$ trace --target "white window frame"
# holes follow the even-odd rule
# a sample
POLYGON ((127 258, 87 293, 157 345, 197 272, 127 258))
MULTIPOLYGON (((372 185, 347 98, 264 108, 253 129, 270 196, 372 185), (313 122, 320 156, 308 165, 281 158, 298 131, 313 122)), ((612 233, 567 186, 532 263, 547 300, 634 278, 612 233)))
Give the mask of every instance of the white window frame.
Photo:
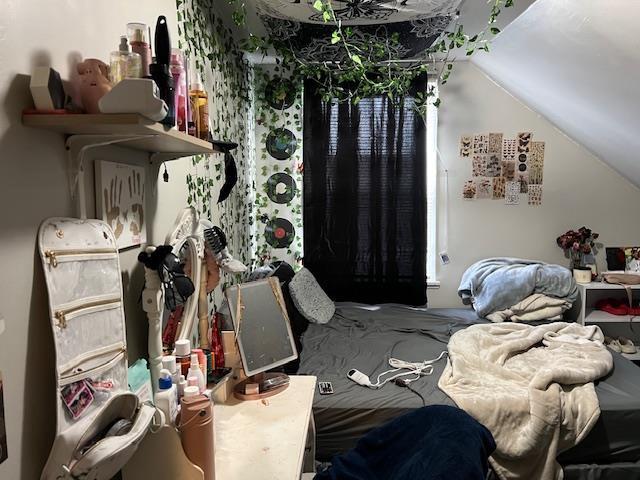
MULTIPOLYGON (((427 144, 427 154, 426 156, 427 164, 426 168, 427 176, 427 284, 429 288, 436 288, 440 285, 437 279, 437 210, 437 194, 438 180, 437 155, 438 109, 430 99, 426 112, 427 144)), ((433 89, 434 98, 438 98, 438 85, 436 77, 429 77, 427 89, 433 89)))

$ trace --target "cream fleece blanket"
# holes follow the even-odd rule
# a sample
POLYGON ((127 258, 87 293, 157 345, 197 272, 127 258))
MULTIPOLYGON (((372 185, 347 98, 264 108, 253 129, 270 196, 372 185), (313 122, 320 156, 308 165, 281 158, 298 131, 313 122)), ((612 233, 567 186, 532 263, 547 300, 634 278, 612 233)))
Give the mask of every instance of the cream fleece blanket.
POLYGON ((493 322, 502 322, 506 321, 521 322, 540 320, 551 320, 555 321, 562 320, 562 316, 563 312, 571 308, 572 303, 565 299, 552 297, 538 293, 528 297, 509 308, 501 311, 493 312, 485 317, 493 322))
POLYGON ((590 430, 600 415, 599 405, 593 382, 611 371, 613 364, 611 355, 603 344, 604 336, 598 327, 559 322, 538 326, 514 323, 480 324, 471 326, 454 334, 448 345, 449 359, 438 385, 459 406, 488 428, 495 438, 497 448, 489 461, 500 479, 542 480, 563 479, 563 471, 555 459, 558 454, 580 442, 590 430))

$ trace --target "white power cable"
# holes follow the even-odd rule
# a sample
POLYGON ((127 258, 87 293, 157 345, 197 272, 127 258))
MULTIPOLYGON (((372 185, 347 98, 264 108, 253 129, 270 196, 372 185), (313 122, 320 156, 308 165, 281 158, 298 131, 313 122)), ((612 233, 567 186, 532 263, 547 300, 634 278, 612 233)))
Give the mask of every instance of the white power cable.
POLYGON ((431 360, 425 360, 422 362, 409 362, 395 358, 389 358, 389 365, 392 369, 383 372, 377 377, 375 383, 371 383, 366 375, 356 371, 360 376, 357 380, 350 375, 349 377, 355 382, 366 387, 377 389, 398 378, 410 375, 416 376, 406 380, 406 384, 417 381, 420 377, 433 374, 433 364, 441 360, 448 353, 445 349, 438 357, 431 360), (396 374, 384 379, 381 378, 395 372, 396 374))

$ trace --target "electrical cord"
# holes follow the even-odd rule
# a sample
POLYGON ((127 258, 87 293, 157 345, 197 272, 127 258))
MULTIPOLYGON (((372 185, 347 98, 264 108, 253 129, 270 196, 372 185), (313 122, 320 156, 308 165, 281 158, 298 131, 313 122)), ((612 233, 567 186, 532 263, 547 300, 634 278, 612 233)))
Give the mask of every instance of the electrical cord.
POLYGON ((398 378, 393 382, 398 386, 407 388, 410 391, 415 394, 421 399, 424 408, 425 405, 426 407, 426 402, 424 396, 416 390, 411 387, 410 384, 412 382, 405 379, 398 378))

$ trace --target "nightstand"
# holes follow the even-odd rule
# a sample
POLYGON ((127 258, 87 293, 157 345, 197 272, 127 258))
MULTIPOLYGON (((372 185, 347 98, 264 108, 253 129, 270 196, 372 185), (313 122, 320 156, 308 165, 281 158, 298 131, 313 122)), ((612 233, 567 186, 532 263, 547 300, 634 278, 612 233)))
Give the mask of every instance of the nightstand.
POLYGON ((312 409, 317 377, 311 376, 291 376, 289 386, 285 391, 263 400, 240 401, 230 396, 224 404, 215 404, 214 410, 215 432, 215 452, 216 480, 299 480, 303 472, 313 472, 315 453, 315 430, 312 409))

